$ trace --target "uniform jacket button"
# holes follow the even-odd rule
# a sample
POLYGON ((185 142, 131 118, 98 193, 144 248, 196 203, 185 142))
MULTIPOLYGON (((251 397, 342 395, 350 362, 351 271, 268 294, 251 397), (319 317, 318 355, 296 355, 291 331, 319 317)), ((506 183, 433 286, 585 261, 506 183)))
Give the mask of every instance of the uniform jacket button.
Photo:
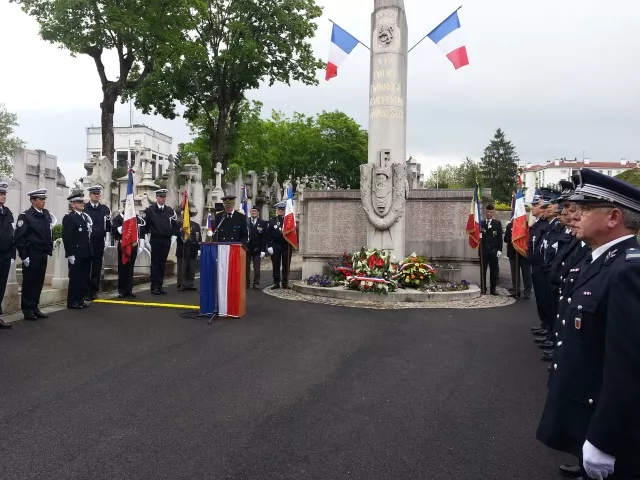
POLYGON ((580 305, 576 308, 580 311, 580 309, 581 311, 583 307, 580 305))
POLYGON ((558 347, 562 345, 563 342, 561 341, 560 340, 557 344, 558 347))
POLYGON ((590 399, 588 400, 589 404, 593 404, 593 399, 590 399))
POLYGON ((557 370, 558 365, 556 364, 554 364, 554 370, 557 370))
POLYGON ((570 305, 571 302, 571 300, 570 296, 567 300, 567 301, 570 305))
POLYGON ((560 296, 559 300, 562 301, 563 300, 563 296, 560 296))
POLYGON ((555 336, 558 337, 558 332, 555 332, 555 336))
POLYGON ((557 318, 559 318, 559 314, 557 314, 557 318))
POLYGON ((562 325, 565 326, 566 324, 565 320, 563 318, 562 323, 562 325))

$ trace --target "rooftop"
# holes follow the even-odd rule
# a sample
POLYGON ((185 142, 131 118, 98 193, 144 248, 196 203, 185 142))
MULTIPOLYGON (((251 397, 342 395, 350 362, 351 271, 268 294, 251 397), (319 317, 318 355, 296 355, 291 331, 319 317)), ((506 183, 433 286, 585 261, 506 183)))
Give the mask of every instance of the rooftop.
POLYGON ((634 168, 638 167, 639 161, 629 161, 625 159, 616 162, 596 161, 592 161, 588 159, 582 160, 561 158, 563 159, 548 160, 546 164, 538 165, 527 164, 523 170, 525 172, 537 171, 549 168, 579 168, 583 167, 588 168, 597 168, 601 169, 608 168, 634 168))

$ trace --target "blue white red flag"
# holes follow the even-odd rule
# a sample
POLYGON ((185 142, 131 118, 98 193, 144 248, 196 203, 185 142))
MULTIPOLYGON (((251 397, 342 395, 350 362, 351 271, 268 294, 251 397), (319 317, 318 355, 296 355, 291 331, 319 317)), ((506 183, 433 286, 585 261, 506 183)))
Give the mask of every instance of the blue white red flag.
POLYGON ((329 57, 326 69, 326 76, 325 78, 327 81, 337 76, 338 72, 338 68, 344 61, 354 48, 358 45, 359 41, 340 27, 335 24, 333 24, 329 54, 329 57))
POLYGON ((248 217, 248 204, 246 192, 246 187, 244 184, 241 188, 241 203, 242 209, 246 217, 247 215, 248 217))
POLYGON ((213 229, 213 223, 211 214, 210 211, 207 215, 207 221, 206 226, 208 230, 212 231, 213 229))
POLYGON ((526 216, 526 211, 523 192, 522 193, 522 188, 519 188, 516 195, 512 229, 512 244, 517 252, 526 257, 527 253, 529 240, 529 228, 526 216))
POLYGON ((122 252, 122 263, 127 264, 130 260, 133 249, 138 241, 138 233, 137 218, 135 210, 133 191, 133 170, 129 168, 127 191, 122 232, 121 250, 122 252))
POLYGON ((476 249, 480 245, 481 237, 480 238, 481 231, 480 227, 481 223, 479 196, 479 185, 476 184, 472 201, 470 206, 470 210, 467 223, 466 230, 468 234, 468 241, 471 248, 476 249))
POLYGON ((448 17, 427 35, 445 54, 456 70, 469 64, 467 51, 462 33, 458 12, 456 11, 448 17))
POLYGON ((287 200, 285 210, 284 223, 282 232, 285 239, 288 243, 296 249, 298 249, 298 241, 297 230, 294 211, 293 190, 291 184, 288 188, 287 200))

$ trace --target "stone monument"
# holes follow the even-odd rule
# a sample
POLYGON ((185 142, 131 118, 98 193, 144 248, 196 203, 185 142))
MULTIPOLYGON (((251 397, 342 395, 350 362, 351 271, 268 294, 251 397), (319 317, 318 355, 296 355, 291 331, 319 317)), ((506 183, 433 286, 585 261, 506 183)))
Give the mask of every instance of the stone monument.
POLYGON ((406 105, 408 34, 407 23, 403 0, 374 0, 374 10, 372 17, 370 84, 368 164, 361 166, 361 200, 368 219, 367 236, 367 245, 374 248, 391 250, 396 259, 402 259, 405 255, 405 206, 408 190, 405 156, 406 144, 406 105))
POLYGON ((85 200, 89 201, 87 188, 95 185, 99 185, 103 187, 101 202, 113 209, 113 206, 119 207, 119 198, 114 202, 112 198, 112 189, 113 163, 105 156, 93 157, 87 159, 84 165, 87 174, 82 181, 85 192, 85 200))

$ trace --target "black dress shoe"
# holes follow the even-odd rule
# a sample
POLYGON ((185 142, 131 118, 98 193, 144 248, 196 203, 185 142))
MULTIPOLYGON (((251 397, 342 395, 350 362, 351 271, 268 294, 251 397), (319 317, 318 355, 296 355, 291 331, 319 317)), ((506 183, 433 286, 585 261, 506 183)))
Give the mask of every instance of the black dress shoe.
POLYGON ((136 295, 134 293, 130 293, 126 295, 127 297, 132 298, 136 298, 136 295))
POLYGON ((67 309, 76 309, 80 310, 83 309, 83 305, 81 304, 72 304, 67 306, 67 309))
POLYGON ((272 289, 280 289, 280 285, 278 284, 274 284, 272 287, 272 289))
POLYGON ((549 335, 549 331, 546 329, 544 329, 540 328, 542 329, 533 330, 532 333, 535 336, 547 336, 549 335))
POLYGON ((547 341, 548 341, 549 337, 547 336, 543 336, 545 337, 539 336, 541 337, 536 336, 535 338, 534 336, 534 342, 538 344, 541 344, 547 341))
POLYGON ((38 319, 32 311, 23 311, 23 316, 25 320, 32 321, 37 321, 38 319))
POLYGON ((43 312, 38 308, 37 307, 34 311, 35 316, 38 318, 48 318, 49 316, 43 312))
POLYGON ((161 295, 166 295, 169 293, 161 287, 157 290, 159 291, 161 295))
POLYGON ((534 327, 530 327, 530 328, 532 332, 542 330, 545 328, 541 326, 536 326, 534 327))
POLYGON ((284 289, 290 289, 289 285, 284 283, 282 285, 283 290, 284 289))
POLYGON ((85 309, 90 307, 90 304, 86 303, 82 303, 84 304, 81 304, 81 308, 85 309))
POLYGON ((123 293, 119 293, 117 297, 118 298, 126 298, 127 295, 123 293))
POLYGON ((157 295, 161 295, 163 294, 161 290, 159 289, 152 289, 151 292, 152 294, 157 295))
POLYGON ((530 299, 530 295, 528 294, 526 294, 522 297, 525 299, 530 299))
POLYGON ((539 344, 539 348, 543 349, 547 349, 554 348, 555 344, 551 341, 546 341, 546 342, 539 344))
POLYGON ((197 288, 194 286, 189 286, 191 287, 186 287, 185 290, 190 291, 197 291, 197 288))
POLYGON ((254 284, 253 287, 253 289, 260 289, 260 286, 256 284, 254 284))
POLYGON ((0 319, 0 329, 11 329, 12 327, 12 325, 5 322, 3 321, 5 320, 0 319))
POLYGON ((491 290, 490 293, 492 295, 497 296, 498 294, 496 290, 491 290))
POLYGON ((559 468, 561 475, 565 476, 565 477, 577 479, 581 476, 581 469, 579 465, 568 465, 564 464, 559 467, 559 468))

